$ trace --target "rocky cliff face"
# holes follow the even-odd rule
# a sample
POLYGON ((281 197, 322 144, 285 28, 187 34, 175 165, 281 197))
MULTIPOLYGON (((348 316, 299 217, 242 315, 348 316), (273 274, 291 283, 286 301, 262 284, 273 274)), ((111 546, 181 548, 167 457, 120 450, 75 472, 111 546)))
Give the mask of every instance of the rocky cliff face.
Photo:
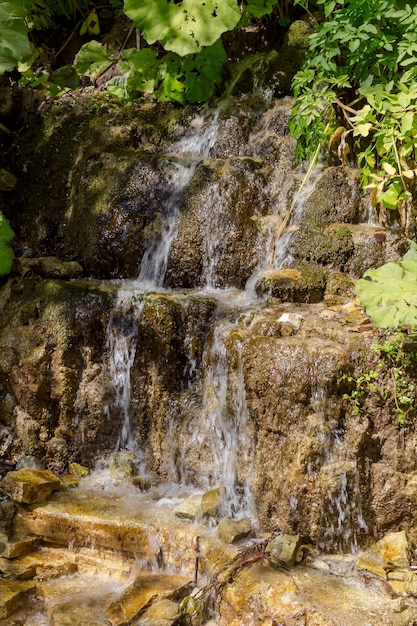
POLYGON ((149 472, 162 479, 188 482, 205 487, 225 483, 235 507, 250 506, 261 528, 296 533, 328 550, 348 550, 389 529, 413 528, 417 459, 412 420, 401 433, 391 411, 370 397, 360 414, 353 413, 344 397, 343 373, 355 375, 371 367, 373 332, 361 310, 348 304, 353 298, 353 282, 365 269, 399 257, 402 241, 374 225, 362 224, 366 201, 359 189, 355 171, 339 167, 323 169, 278 247, 274 240, 305 168, 295 165, 293 141, 286 128, 292 100, 236 95, 214 115, 148 103, 123 106, 103 94, 72 101, 65 98, 42 115, 39 124, 20 137, 16 161, 22 173, 18 188, 8 196, 9 214, 17 234, 15 274, 0 288, 0 441, 2 472, 12 468, 22 455, 35 455, 49 468, 61 472, 74 460, 91 467, 117 447, 127 411, 117 400, 111 333, 132 342, 131 361, 123 370, 129 387, 128 410, 129 428, 149 472), (120 309, 119 283, 111 279, 137 278, 142 255, 157 241, 164 239, 167 208, 175 195, 176 211, 163 286, 177 291, 139 289, 140 299, 120 309), (243 289, 251 279, 262 299, 243 305, 227 303, 201 287, 243 289), (178 154, 186 138, 211 123, 215 137, 206 151, 178 154), (186 184, 178 187, 175 176, 180 167, 188 171, 186 184), (80 264, 66 271, 52 256, 80 264))

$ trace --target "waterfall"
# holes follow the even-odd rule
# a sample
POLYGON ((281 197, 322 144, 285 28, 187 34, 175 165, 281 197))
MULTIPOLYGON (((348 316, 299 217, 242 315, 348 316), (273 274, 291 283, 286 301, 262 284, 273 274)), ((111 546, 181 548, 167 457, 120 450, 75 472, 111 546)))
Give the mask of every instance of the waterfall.
POLYGON ((248 482, 248 478, 254 453, 254 442, 251 430, 250 417, 246 401, 242 356, 243 346, 239 341, 236 345, 238 366, 232 371, 229 366, 228 359, 227 340, 235 327, 235 322, 222 321, 216 322, 211 339, 207 346, 205 357, 206 367, 205 372, 202 411, 198 425, 193 434, 190 445, 197 448, 204 456, 208 469, 207 474, 202 480, 203 487, 207 489, 222 486, 225 490, 225 500, 222 513, 231 517, 249 516, 256 524, 256 513, 253 499, 248 482))
POLYGON ((134 363, 137 345, 138 326, 145 301, 141 295, 124 287, 118 291, 116 302, 109 319, 107 330, 107 349, 109 356, 109 373, 114 391, 114 399, 111 406, 105 407, 106 413, 111 417, 113 409, 121 415, 121 428, 115 450, 128 450, 135 453, 137 460, 141 465, 141 469, 145 471, 144 462, 145 454, 139 447, 132 431, 130 407, 131 401, 131 370, 134 363))
POLYGON ((165 277, 170 249, 176 233, 177 220, 184 192, 191 181, 196 168, 202 159, 207 157, 216 140, 218 125, 218 112, 215 112, 210 119, 200 117, 194 121, 194 130, 171 147, 173 157, 168 161, 172 169, 168 176, 168 185, 171 191, 162 208, 163 222, 161 235, 151 240, 142 258, 138 280, 138 287, 149 290, 162 287, 165 277))

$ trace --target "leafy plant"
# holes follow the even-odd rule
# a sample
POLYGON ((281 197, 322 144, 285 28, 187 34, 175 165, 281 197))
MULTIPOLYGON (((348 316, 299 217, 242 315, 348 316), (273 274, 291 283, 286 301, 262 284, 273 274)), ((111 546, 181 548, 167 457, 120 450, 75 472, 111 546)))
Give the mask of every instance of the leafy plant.
POLYGON ((364 278, 358 281, 356 287, 356 292, 360 302, 377 327, 384 328, 394 328, 402 325, 417 326, 417 244, 410 241, 410 249, 405 255, 402 261, 396 263, 392 262, 384 265, 379 268, 365 272, 364 278))
POLYGON ((417 74, 417 34, 415 28, 417 8, 401 0, 347 0, 337 3, 332 0, 317 0, 317 4, 322 6, 327 19, 310 38, 310 53, 303 67, 293 80, 294 93, 297 99, 289 127, 298 141, 297 153, 299 158, 310 158, 319 143, 326 141, 331 149, 338 141, 338 155, 343 164, 353 157, 360 166, 364 188, 371 191, 371 201, 380 207, 381 219, 386 219, 385 209, 400 209, 403 224, 407 231, 416 192, 417 91, 415 85, 417 74), (332 122, 327 133, 323 132, 330 118, 332 122))
POLYGON ((83 45, 73 62, 78 73, 87 75, 95 79, 112 65, 116 65, 119 75, 108 80, 105 87, 120 98, 133 98, 143 93, 152 94, 160 101, 176 101, 182 104, 208 100, 213 94, 220 82, 226 55, 222 42, 218 40, 212 46, 205 48, 199 53, 181 57, 171 52, 159 58, 155 50, 147 47, 139 51, 132 49, 124 50, 121 56, 106 48, 96 40, 83 45))
POLYGON ((0 275, 8 274, 10 271, 13 263, 14 253, 12 249, 8 244, 13 239, 15 235, 8 221, 1 211, 0 213, 0 275))
POLYGON ((384 402, 385 406, 392 407, 400 426, 404 426, 408 415, 411 411, 415 411, 416 407, 415 385, 413 380, 417 363, 417 337, 411 329, 410 333, 400 330, 391 335, 386 331, 381 337, 381 341, 373 343, 372 351, 380 356, 377 366, 377 370, 371 370, 356 377, 344 375, 340 378, 351 385, 350 392, 343 394, 343 398, 349 402, 354 412, 359 413, 363 410, 363 405, 365 398, 371 394, 378 395, 384 402))
POLYGON ((168 0, 125 0, 124 9, 126 14, 140 31, 149 45, 159 41, 166 50, 175 52, 181 56, 199 52, 203 47, 213 45, 219 38, 222 33, 235 27, 241 18, 241 13, 236 0, 206 0, 200 3, 193 0, 183 0, 179 3, 168 0))
POLYGON ((16 0, 12 0, 9 2, 0 2, 0 74, 14 69, 18 63, 27 61, 32 55, 32 49, 29 42, 27 27, 24 20, 27 10, 23 2, 16 2, 16 0))

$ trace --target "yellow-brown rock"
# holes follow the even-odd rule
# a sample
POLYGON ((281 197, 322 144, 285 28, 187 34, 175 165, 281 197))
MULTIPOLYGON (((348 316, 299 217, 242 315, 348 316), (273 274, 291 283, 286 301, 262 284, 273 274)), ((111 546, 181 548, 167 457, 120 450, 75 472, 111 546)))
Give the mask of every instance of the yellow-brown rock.
POLYGON ((107 609, 107 615, 112 626, 125 626, 131 623, 149 604, 154 598, 158 597, 170 599, 180 599, 186 596, 191 590, 191 581, 185 577, 180 575, 154 574, 144 574, 139 578, 124 591, 118 599, 110 604, 107 609))
POLYGON ((41 502, 47 499, 53 491, 61 488, 61 480, 49 470, 40 470, 29 468, 23 468, 16 471, 10 471, 2 481, 2 486, 11 499, 17 502, 27 504, 41 502))
POLYGON ((36 587, 34 584, 17 581, 0 580, 0 619, 6 619, 24 603, 27 601, 28 597, 36 591, 36 587))
POLYGON ((38 539, 31 537, 18 537, 16 536, 9 538, 6 535, 2 536, 0 534, 0 557, 8 559, 13 559, 28 553, 34 550, 38 543, 38 539))

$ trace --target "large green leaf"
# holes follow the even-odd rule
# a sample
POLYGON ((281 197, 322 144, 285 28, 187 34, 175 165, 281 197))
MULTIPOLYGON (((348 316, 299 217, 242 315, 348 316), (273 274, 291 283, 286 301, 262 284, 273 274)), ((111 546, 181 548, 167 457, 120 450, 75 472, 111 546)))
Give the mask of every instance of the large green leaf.
POLYGON ((166 50, 173 51, 182 56, 200 51, 205 46, 210 46, 220 37, 223 32, 233 29, 240 19, 241 13, 236 0, 125 0, 124 11, 141 32, 148 43, 152 44, 159 41, 166 50))
POLYGON ((104 46, 100 43, 94 40, 92 40, 81 47, 74 60, 74 66, 79 74, 83 74, 96 79, 112 64, 112 60, 109 58, 109 54, 104 46))
POLYGON ((28 34, 25 22, 22 16, 24 12, 20 3, 0 2, 0 75, 7 71, 11 71, 17 66, 18 62, 23 62, 29 59, 32 54, 32 50, 28 38, 28 34))
POLYGON ((15 235, 9 224, 9 222, 0 210, 0 275, 8 274, 10 271, 13 263, 14 253, 12 249, 8 244, 14 237, 15 235))
POLYGON ((364 279, 359 280, 356 286, 356 292, 360 302, 377 327, 386 328, 391 328, 403 325, 417 326, 417 246, 414 242, 410 242, 410 249, 406 254, 401 262, 386 264, 375 270, 368 270, 364 275, 364 279))

